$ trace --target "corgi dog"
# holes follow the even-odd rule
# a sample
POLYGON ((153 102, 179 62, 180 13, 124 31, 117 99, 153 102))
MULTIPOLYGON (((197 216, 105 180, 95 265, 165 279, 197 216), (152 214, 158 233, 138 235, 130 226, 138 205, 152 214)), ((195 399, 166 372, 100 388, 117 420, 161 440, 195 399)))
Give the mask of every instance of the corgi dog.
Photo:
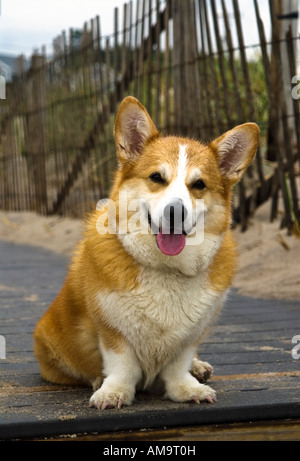
POLYGON ((59 294, 36 326, 34 335, 36 356, 40 364, 42 378, 50 382, 71 385, 84 384, 94 387, 89 406, 100 409, 115 408, 133 404, 137 388, 148 388, 158 379, 164 386, 165 397, 176 402, 215 402, 215 391, 205 383, 212 373, 211 365, 198 359, 197 346, 220 312, 235 273, 237 253, 231 229, 231 204, 232 188, 240 179, 255 156, 258 144, 259 130, 255 123, 246 123, 235 128, 208 144, 181 137, 160 135, 147 111, 137 99, 128 96, 120 105, 114 128, 118 165, 109 199, 101 202, 95 211, 87 219, 85 233, 75 252, 66 280, 59 294))

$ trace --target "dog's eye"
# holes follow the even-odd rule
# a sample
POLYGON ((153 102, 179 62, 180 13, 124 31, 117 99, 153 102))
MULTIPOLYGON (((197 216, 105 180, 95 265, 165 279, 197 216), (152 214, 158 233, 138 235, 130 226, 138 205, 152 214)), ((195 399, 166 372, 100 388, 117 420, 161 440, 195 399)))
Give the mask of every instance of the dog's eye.
POLYGON ((156 173, 151 174, 149 178, 152 182, 156 183, 160 183, 161 184, 165 183, 165 181, 160 174, 161 173, 154 172, 156 173))
POLYGON ((192 187, 195 189, 202 191, 203 190, 206 188, 206 185, 204 181, 203 180, 199 180, 195 182, 192 187))

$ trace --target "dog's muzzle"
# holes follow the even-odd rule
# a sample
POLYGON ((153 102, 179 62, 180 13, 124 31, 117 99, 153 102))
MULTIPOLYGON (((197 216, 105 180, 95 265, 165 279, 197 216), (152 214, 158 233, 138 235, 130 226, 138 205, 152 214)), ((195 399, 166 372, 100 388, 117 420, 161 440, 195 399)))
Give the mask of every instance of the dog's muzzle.
POLYGON ((163 212, 163 222, 162 220, 163 227, 163 233, 172 233, 181 234, 179 233, 185 234, 184 225, 185 220, 187 216, 187 210, 184 205, 182 199, 176 199, 166 206, 163 212))
POLYGON ((180 254, 186 245, 186 233, 184 229, 184 224, 188 213, 181 199, 175 199, 164 207, 160 221, 160 225, 158 226, 154 223, 149 212, 148 213, 148 220, 151 230, 156 236, 156 242, 158 247, 164 255, 173 256, 180 254))

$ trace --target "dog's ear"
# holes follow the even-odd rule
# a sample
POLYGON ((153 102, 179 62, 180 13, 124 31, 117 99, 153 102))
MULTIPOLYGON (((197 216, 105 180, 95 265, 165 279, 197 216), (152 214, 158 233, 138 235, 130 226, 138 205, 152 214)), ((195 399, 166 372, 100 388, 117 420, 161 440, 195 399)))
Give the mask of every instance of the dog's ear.
POLYGON ((218 138, 210 144, 210 146, 216 154, 219 162, 219 166, 222 174, 233 184, 237 182, 241 179, 250 163, 254 158, 257 150, 259 138, 259 127, 254 123, 247 123, 237 127, 218 138))
POLYGON ((158 132, 147 111, 137 99, 133 97, 127 97, 121 104, 115 121, 114 132, 118 157, 121 162, 133 161, 142 153, 144 146, 149 139, 158 136, 158 132))

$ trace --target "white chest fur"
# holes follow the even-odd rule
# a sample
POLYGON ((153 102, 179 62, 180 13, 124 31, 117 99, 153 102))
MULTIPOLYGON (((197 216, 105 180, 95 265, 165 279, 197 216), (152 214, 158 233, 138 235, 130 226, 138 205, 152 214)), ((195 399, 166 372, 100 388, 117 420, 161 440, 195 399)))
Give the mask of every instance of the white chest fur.
POLYGON ((184 276, 176 272, 159 271, 145 268, 141 272, 139 289, 123 293, 115 292, 99 293, 98 298, 103 312, 109 324, 121 332, 134 349, 147 380, 151 381, 163 366, 179 352, 177 351, 184 346, 195 343, 205 329, 211 322, 220 308, 225 296, 205 288, 205 277, 203 273, 193 277, 184 276))

